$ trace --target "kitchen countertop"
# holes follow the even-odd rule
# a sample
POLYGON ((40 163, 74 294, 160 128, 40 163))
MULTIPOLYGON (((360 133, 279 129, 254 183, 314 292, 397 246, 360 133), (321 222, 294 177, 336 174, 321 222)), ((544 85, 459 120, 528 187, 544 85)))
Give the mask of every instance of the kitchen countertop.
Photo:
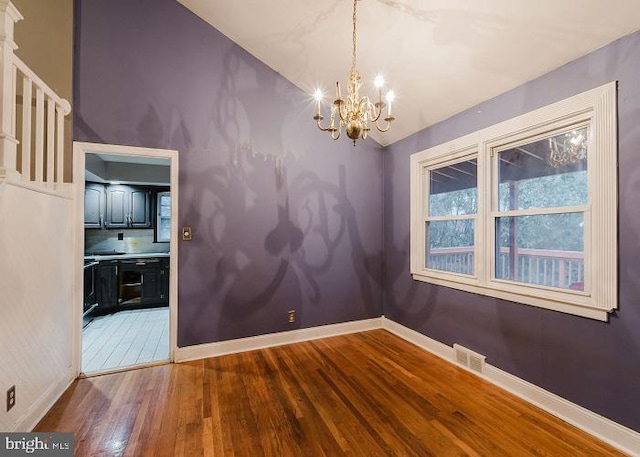
POLYGON ((165 258, 170 256, 170 254, 166 252, 159 252, 157 253, 139 253, 131 254, 109 255, 88 255, 84 256, 84 260, 89 260, 100 261, 104 260, 127 259, 150 258, 165 257, 165 258))

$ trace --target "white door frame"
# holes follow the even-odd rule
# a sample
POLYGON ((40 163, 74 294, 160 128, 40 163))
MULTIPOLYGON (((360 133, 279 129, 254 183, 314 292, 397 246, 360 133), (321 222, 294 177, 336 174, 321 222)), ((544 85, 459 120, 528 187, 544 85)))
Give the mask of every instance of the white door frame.
POLYGON ((73 142, 74 175, 75 226, 74 235, 75 239, 74 256, 74 301, 73 306, 74 314, 73 355, 73 369, 76 377, 80 375, 82 367, 81 361, 82 353, 82 329, 83 323, 82 314, 84 295, 83 291, 84 237, 84 194, 85 186, 84 179, 86 154, 93 153, 162 158, 169 159, 170 163, 171 217, 169 299, 170 319, 169 327, 170 347, 170 362, 174 361, 177 348, 178 283, 178 154, 178 150, 157 149, 117 145, 82 142, 73 142))

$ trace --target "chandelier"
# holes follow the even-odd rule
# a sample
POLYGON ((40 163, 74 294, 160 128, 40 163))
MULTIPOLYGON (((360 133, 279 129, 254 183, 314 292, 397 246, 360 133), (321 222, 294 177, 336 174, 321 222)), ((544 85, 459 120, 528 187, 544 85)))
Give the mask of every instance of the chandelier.
POLYGON ((317 89, 314 95, 317 103, 317 110, 314 118, 319 129, 330 133, 331 137, 335 140, 339 138, 343 129, 355 146, 357 138, 366 139, 370 130, 369 123, 373 123, 379 132, 386 132, 395 118, 391 114, 391 105, 395 95, 391 90, 385 95, 386 103, 382 99, 382 89, 384 85, 384 79, 380 76, 376 77, 374 83, 377 90, 377 100, 374 104, 367 96, 358 96, 362 78, 356 68, 357 37, 356 28, 357 6, 358 0, 353 1, 352 64, 348 82, 346 99, 342 98, 339 81, 336 85, 336 98, 331 107, 330 117, 327 127, 320 125, 324 119, 321 113, 321 103, 323 96, 321 89, 317 89), (379 122, 385 107, 387 113, 383 120, 385 124, 381 126, 379 122))

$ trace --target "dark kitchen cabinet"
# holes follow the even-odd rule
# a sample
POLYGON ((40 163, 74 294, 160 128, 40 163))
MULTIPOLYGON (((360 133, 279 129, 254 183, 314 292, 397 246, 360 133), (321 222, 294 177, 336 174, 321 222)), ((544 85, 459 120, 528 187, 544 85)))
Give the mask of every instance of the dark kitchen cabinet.
POLYGON ((105 210, 105 190, 104 185, 93 183, 85 183, 84 202, 84 224, 85 228, 102 228, 103 219, 105 210))
POLYGON ((141 301, 143 304, 154 303, 158 303, 162 301, 161 296, 161 277, 162 271, 160 265, 157 265, 152 265, 144 269, 141 296, 142 294, 141 301))
POLYGON ((96 300, 98 305, 97 310, 98 312, 107 311, 117 306, 118 304, 118 260, 107 260, 105 261, 100 261, 96 268, 95 276, 96 290, 96 300))
POLYGON ((130 197, 130 192, 128 186, 116 185, 111 185, 106 187, 106 205, 105 228, 124 228, 128 226, 128 214, 129 212, 128 197, 130 197))
POLYGON ((151 228, 153 224, 154 205, 151 187, 122 185, 107 185, 95 183, 85 183, 85 228, 105 228, 109 229, 128 228, 151 228))
POLYGON ((169 260, 169 258, 162 259, 161 273, 160 280, 160 297, 168 306, 169 302, 169 273, 170 267, 169 260))
POLYGON ((95 296, 97 305, 94 314, 102 314, 122 309, 151 306, 169 306, 169 258, 154 257, 152 258, 130 258, 98 261, 95 267, 95 296))
POLYGON ((128 307, 142 305, 168 305, 169 301, 168 296, 168 260, 161 258, 149 258, 147 259, 128 259, 120 261, 119 282, 119 302, 121 307, 128 307))
POLYGON ((86 260, 84 263, 83 273, 84 277, 83 292, 84 290, 83 313, 83 328, 91 322, 92 318, 91 314, 97 306, 96 290, 95 286, 96 282, 96 269, 98 262, 90 260, 86 260))
POLYGON ((105 228, 146 228, 151 227, 151 193, 148 189, 134 186, 116 185, 110 185, 106 187, 106 205, 105 228))
POLYGON ((151 227, 151 192, 145 189, 131 188, 129 216, 129 221, 130 227, 137 228, 146 228, 151 227))

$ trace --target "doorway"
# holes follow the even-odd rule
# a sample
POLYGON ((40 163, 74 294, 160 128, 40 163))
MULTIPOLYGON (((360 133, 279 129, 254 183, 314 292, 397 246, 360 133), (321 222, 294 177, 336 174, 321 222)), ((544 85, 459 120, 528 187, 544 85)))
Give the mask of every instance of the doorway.
POLYGON ((77 335, 74 346, 77 374, 88 376, 171 362, 176 348, 177 281, 178 151, 103 144, 75 142, 74 147, 74 174, 76 185, 76 253, 78 278, 74 313, 77 318, 77 335))

